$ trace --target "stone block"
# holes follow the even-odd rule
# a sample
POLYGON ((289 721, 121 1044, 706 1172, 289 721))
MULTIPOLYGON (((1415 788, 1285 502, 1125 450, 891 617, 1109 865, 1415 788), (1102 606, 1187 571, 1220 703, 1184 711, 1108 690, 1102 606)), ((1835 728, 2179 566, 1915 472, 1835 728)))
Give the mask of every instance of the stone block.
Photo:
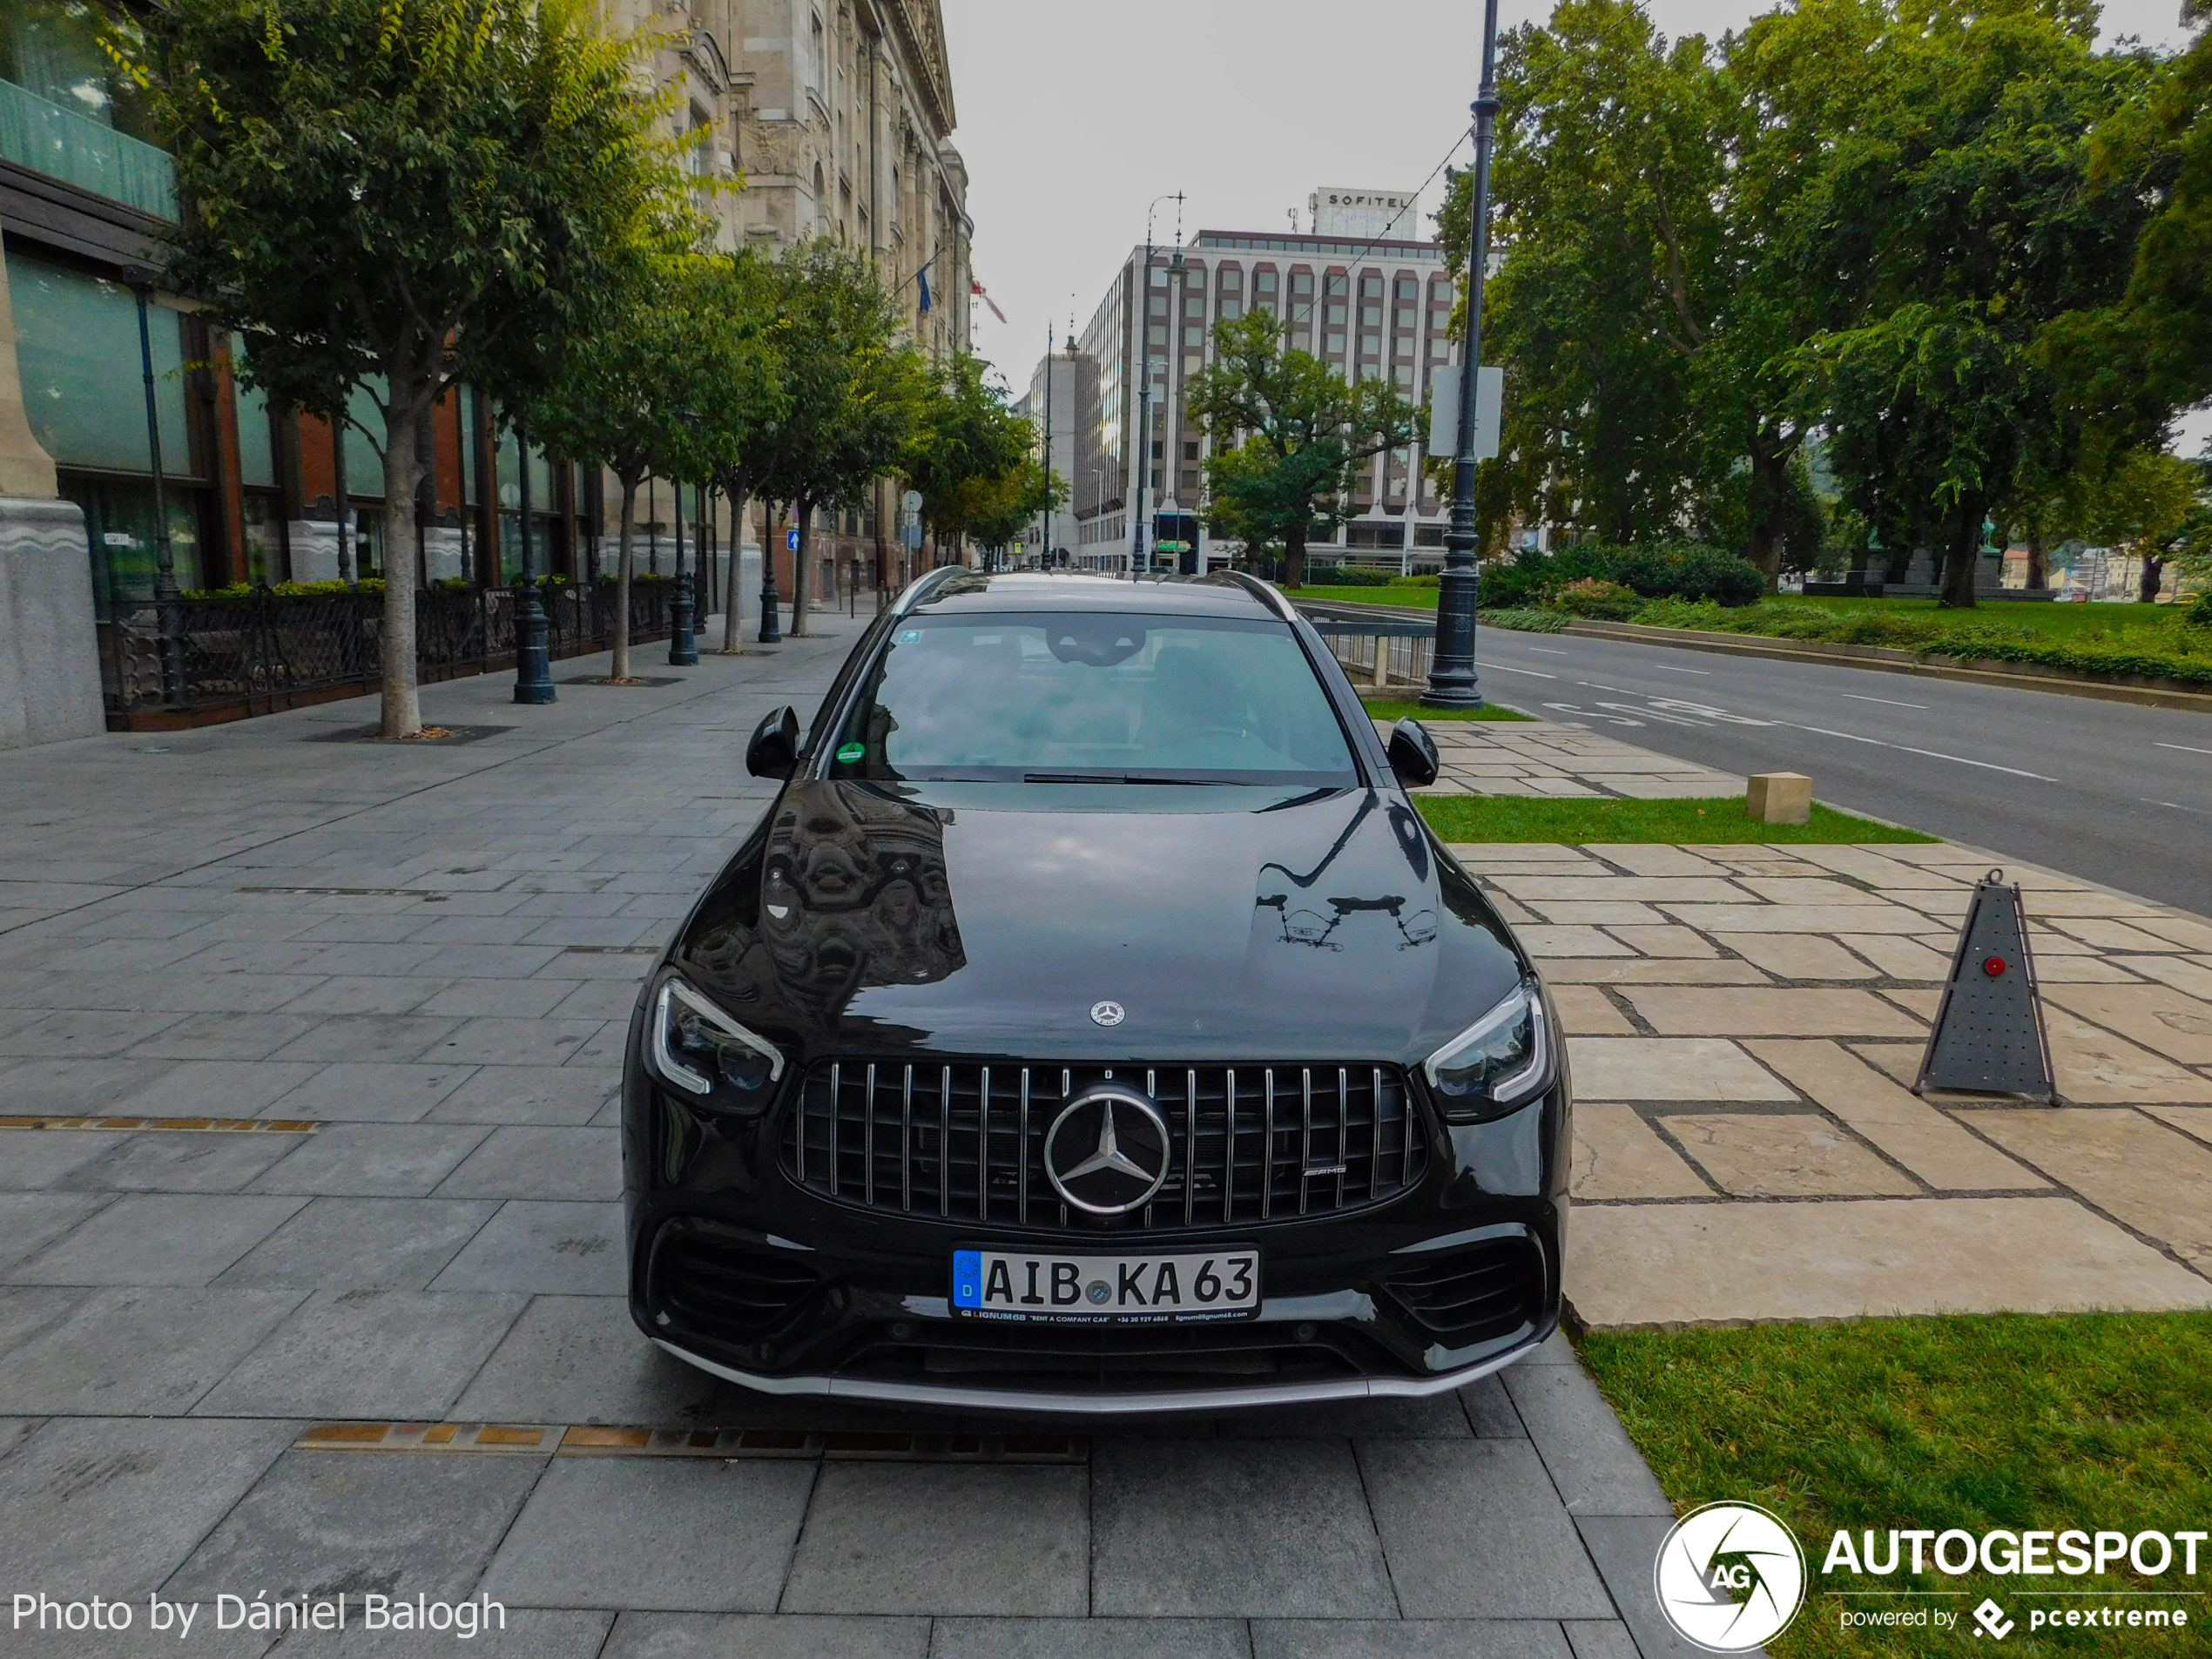
POLYGON ((1803 824, 1808 822, 1812 798, 1812 780, 1805 774, 1784 772, 1750 775, 1746 781, 1746 815, 1757 821, 1777 824, 1803 824))
POLYGON ((74 502, 0 496, 0 750, 95 736, 106 730, 88 548, 82 511, 74 502))

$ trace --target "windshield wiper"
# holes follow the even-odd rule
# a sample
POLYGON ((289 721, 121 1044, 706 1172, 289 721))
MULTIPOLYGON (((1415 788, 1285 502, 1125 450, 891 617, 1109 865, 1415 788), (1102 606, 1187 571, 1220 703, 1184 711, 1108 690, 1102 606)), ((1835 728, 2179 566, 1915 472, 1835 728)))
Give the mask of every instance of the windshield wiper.
POLYGON ((1162 774, 1136 773, 1100 773, 1069 772, 1029 772, 1023 774, 1024 783, 1066 783, 1119 785, 1211 786, 1224 783, 1223 779, 1162 774))

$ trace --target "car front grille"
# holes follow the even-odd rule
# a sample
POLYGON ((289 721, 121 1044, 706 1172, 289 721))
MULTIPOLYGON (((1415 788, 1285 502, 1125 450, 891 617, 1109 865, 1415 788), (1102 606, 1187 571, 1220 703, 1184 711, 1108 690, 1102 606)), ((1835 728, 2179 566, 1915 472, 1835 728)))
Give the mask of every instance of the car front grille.
POLYGON ((1352 1210, 1391 1199, 1420 1182, 1427 1150, 1403 1072, 1365 1064, 1068 1067, 972 1063, 927 1064, 843 1061, 813 1067, 783 1131, 785 1172, 810 1192, 868 1207, 960 1222, 1148 1231, 1286 1221, 1352 1210), (1143 1209, 1114 1218, 1071 1214, 1045 1178, 1045 1135, 1067 1101, 1109 1076, 1130 1083, 1140 1078, 1170 1127, 1171 1145, 1166 1183, 1143 1209))
POLYGON ((1512 1332, 1534 1318, 1543 1290, 1542 1257, 1535 1244, 1525 1237, 1489 1239, 1472 1248, 1440 1253, 1436 1260, 1392 1276, 1382 1287, 1411 1322, 1447 1348, 1463 1348, 1512 1332))

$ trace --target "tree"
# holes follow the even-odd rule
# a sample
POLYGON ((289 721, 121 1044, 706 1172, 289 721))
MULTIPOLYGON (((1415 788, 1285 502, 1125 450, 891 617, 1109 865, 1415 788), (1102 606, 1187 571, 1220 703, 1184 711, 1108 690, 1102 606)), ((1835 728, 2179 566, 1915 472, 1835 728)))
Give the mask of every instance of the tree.
POLYGON ((1791 228, 1801 268, 1817 264, 1860 298, 1853 320, 1816 334, 1785 360, 1799 376, 1803 412, 1830 427, 1829 458, 1849 504, 1885 535, 1898 526, 1943 550, 1943 604, 1971 606, 1985 519, 2006 520, 2039 481, 2070 469, 2082 435, 2067 420, 2051 347, 2072 314, 2118 299, 2145 209, 2119 183, 2097 184, 2088 172, 2090 135, 2101 119, 2144 85, 2149 61, 2135 53, 2094 54, 2088 19, 2033 1, 1992 14, 1959 14, 1940 3, 1903 10, 1881 41, 1881 96, 1866 101, 1851 128, 1837 132, 1791 228))
POLYGON ((1376 377, 1350 383, 1332 366, 1302 350, 1285 347, 1284 326, 1270 309, 1216 323, 1214 361, 1186 382, 1186 407, 1211 439, 1207 473, 1216 515, 1228 531, 1255 545, 1283 547, 1287 585, 1304 584, 1305 542, 1314 524, 1333 529, 1352 515, 1349 496, 1359 463, 1385 450, 1405 448, 1413 442, 1417 412, 1392 381, 1376 377))
POLYGON ((868 260, 831 242, 819 241, 789 249, 773 266, 773 290, 779 322, 776 380, 779 413, 762 425, 752 447, 756 487, 769 498, 794 507, 799 539, 794 563, 792 634, 804 635, 811 531, 819 508, 850 501, 896 463, 913 422, 920 370, 913 348, 898 341, 901 315, 868 260))
POLYGON ((393 515, 382 612, 382 733, 389 738, 419 734, 413 543, 420 462, 411 435, 438 399, 463 378, 511 407, 548 379, 563 341, 588 318, 627 249, 688 241, 695 228, 671 143, 651 136, 660 105, 637 94, 633 44, 602 36, 590 0, 172 0, 153 11, 140 64, 158 121, 174 144, 183 212, 165 280, 205 306, 217 328, 246 337, 248 378, 280 401, 334 414, 352 387, 371 388, 387 434, 386 496, 393 515))
POLYGON ((1040 496, 1038 480, 1023 468, 1033 461, 1039 444, 1032 424, 1012 413, 1001 388, 989 381, 981 360, 957 352, 941 361, 927 378, 916 405, 914 421, 901 452, 899 468, 922 498, 921 520, 939 538, 974 536, 986 547, 1009 542, 1040 496))

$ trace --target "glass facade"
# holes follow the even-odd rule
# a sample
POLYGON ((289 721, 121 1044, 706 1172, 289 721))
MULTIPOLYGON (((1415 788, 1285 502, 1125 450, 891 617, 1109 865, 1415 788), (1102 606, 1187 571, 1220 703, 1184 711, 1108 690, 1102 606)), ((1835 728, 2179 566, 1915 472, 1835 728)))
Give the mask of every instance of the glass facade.
POLYGON ((125 13, 84 0, 9 0, 0 10, 0 156, 157 218, 176 218, 174 168, 169 157, 152 142, 142 92, 114 63, 108 46, 134 36, 137 29, 125 13))
MULTIPOLYGON (((123 285, 18 254, 11 249, 6 255, 24 405, 34 433, 57 466, 148 473, 152 472, 138 313, 135 296, 123 285)), ((184 478, 199 473, 186 421, 180 315, 158 304, 149 306, 147 316, 165 474, 184 478)))

